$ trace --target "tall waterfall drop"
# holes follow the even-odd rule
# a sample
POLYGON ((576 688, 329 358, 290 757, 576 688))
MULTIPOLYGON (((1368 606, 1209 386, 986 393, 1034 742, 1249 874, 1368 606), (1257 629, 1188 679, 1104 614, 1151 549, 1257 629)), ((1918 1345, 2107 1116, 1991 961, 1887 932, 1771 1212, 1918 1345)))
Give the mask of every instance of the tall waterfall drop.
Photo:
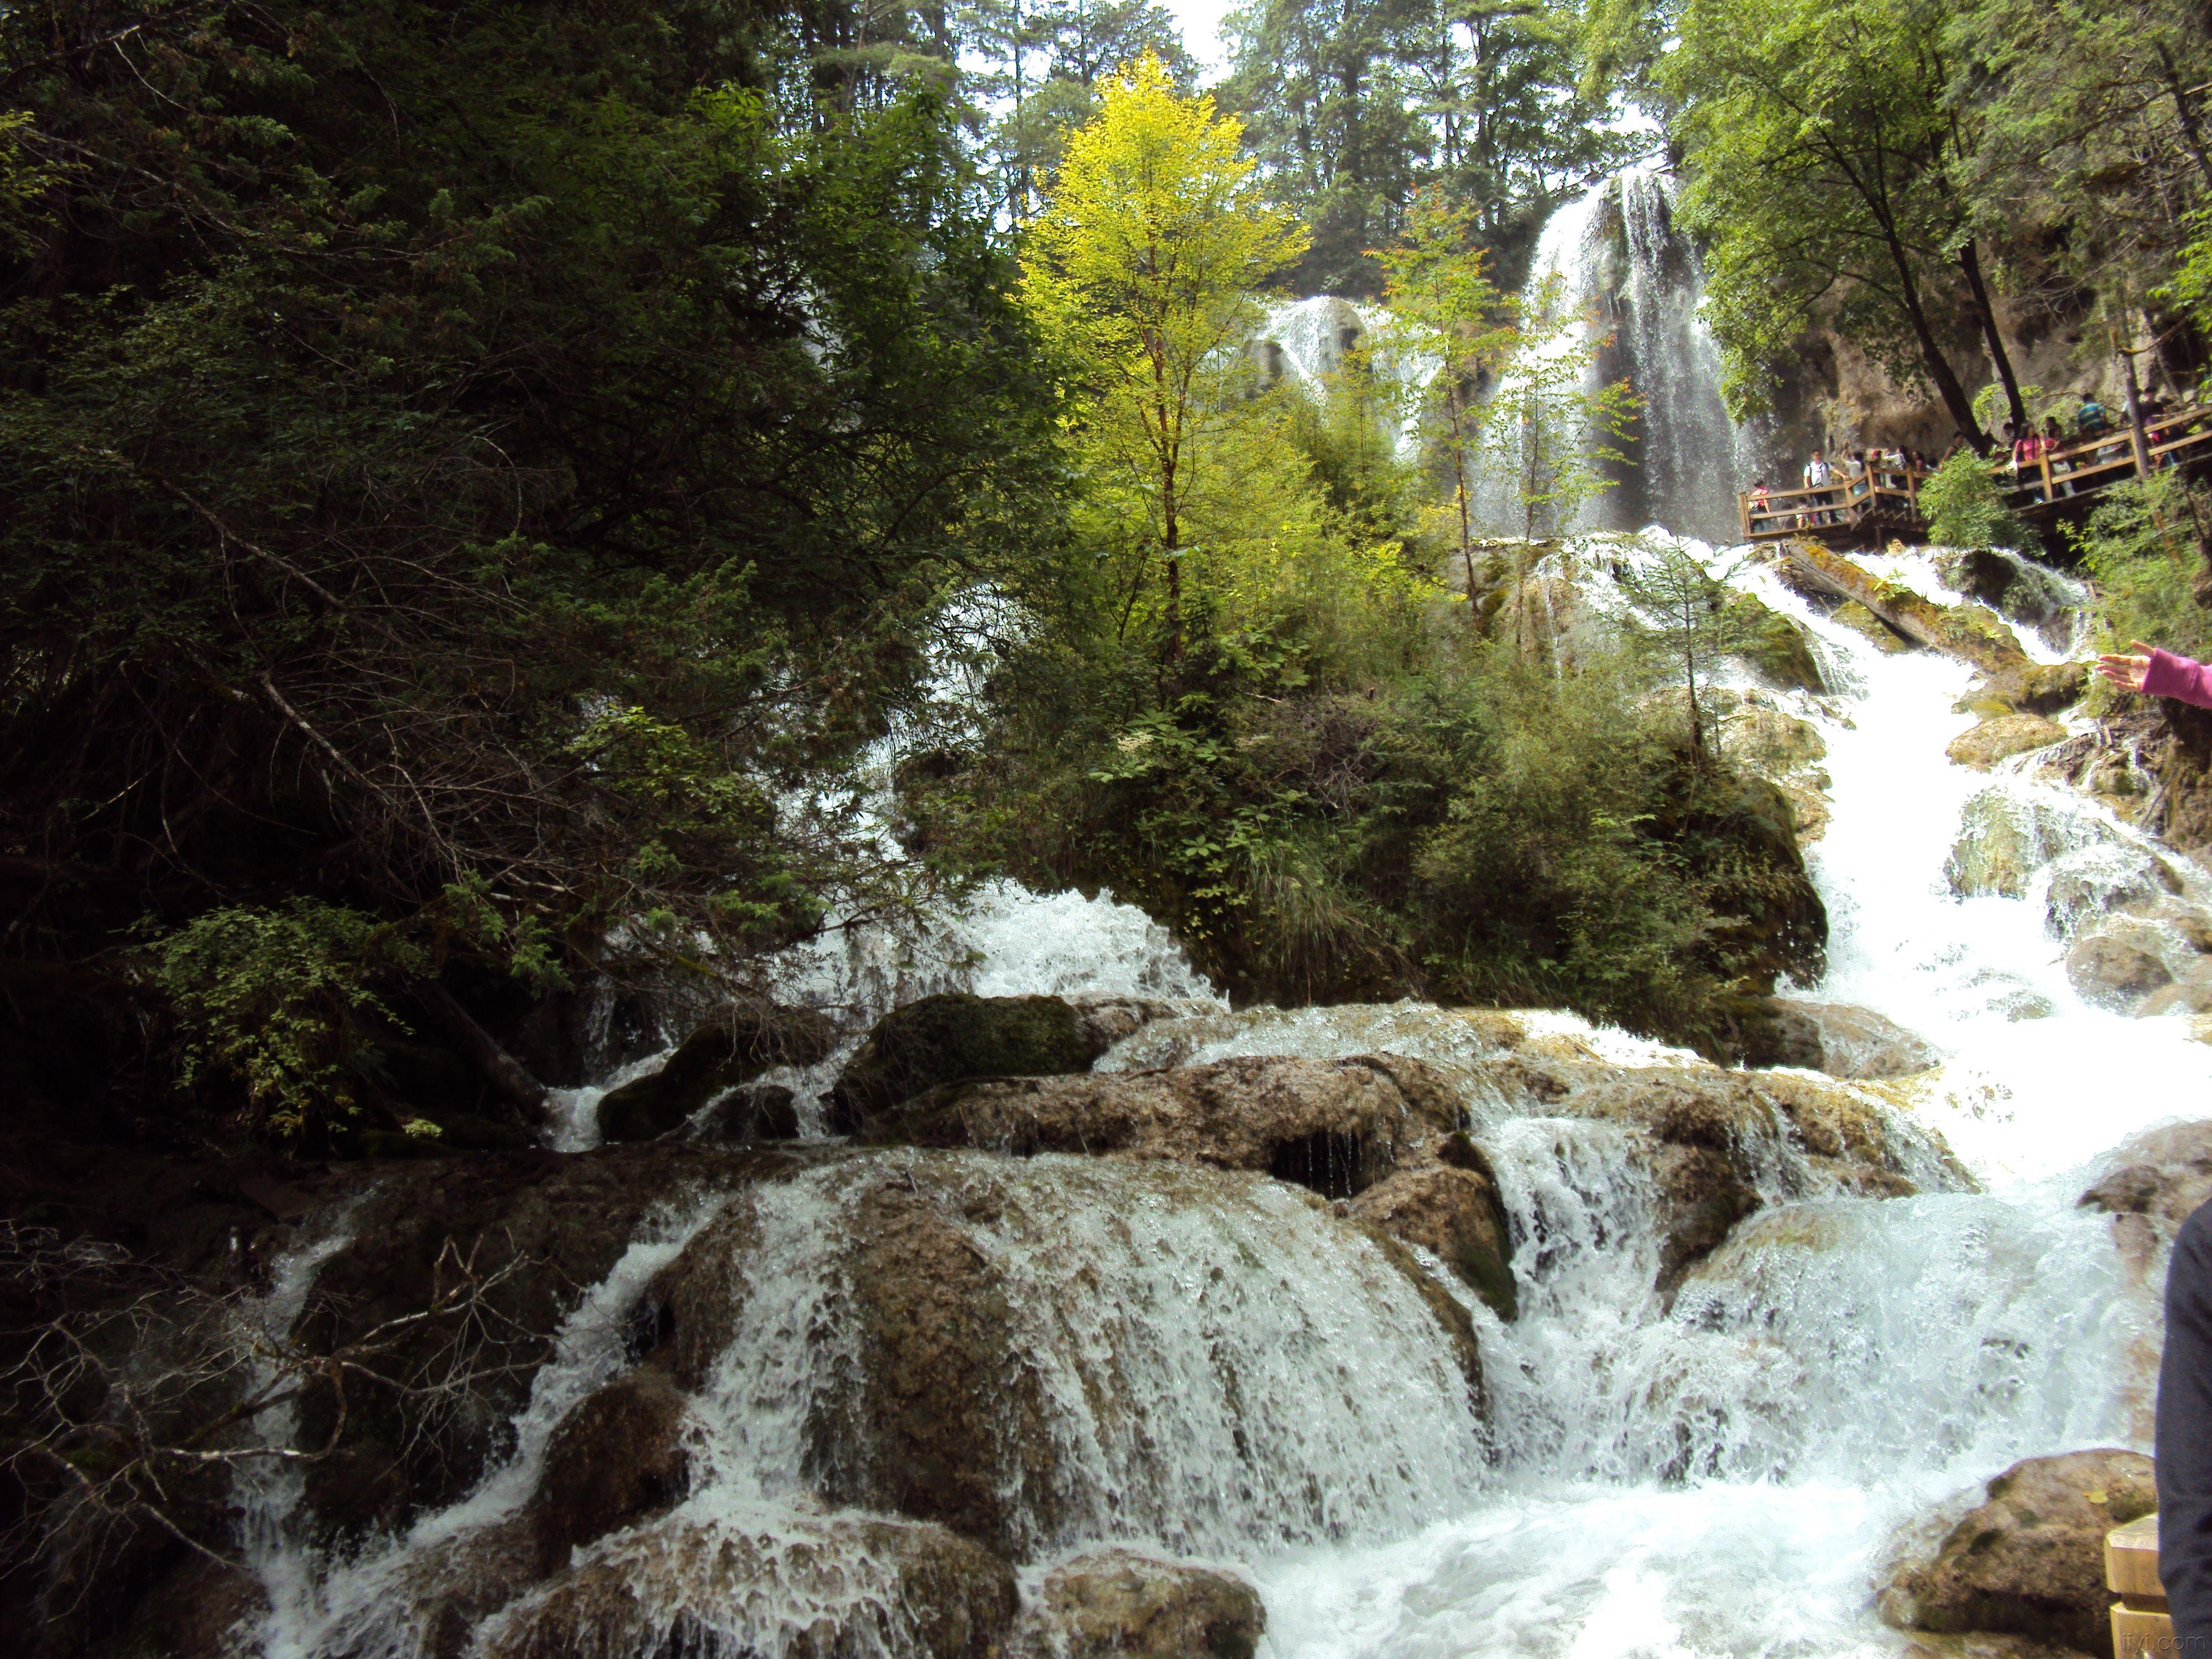
MULTIPOLYGON (((1592 387, 1625 380, 1641 404, 1612 489, 1584 505, 1568 530, 1636 530, 1654 524, 1720 545, 1735 538, 1737 491, 1749 488, 1761 461, 1757 433, 1736 428, 1722 402, 1720 351, 1701 313, 1702 273, 1696 249, 1673 223, 1673 179, 1650 165, 1627 169, 1559 207, 1540 235, 1522 297, 1525 314, 1540 309, 1547 284, 1556 284, 1556 303, 1588 319, 1561 339, 1559 349, 1599 347, 1586 383, 1592 387)), ((1513 483, 1500 476, 1485 480, 1480 495, 1486 525, 1500 533, 1520 534, 1524 522, 1513 483)))

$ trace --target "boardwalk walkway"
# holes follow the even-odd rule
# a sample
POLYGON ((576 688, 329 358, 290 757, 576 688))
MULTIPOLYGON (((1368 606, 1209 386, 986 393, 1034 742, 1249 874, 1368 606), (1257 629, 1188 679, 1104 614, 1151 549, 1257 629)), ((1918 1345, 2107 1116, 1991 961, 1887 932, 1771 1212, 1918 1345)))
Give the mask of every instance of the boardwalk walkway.
MULTIPOLYGON (((1751 543, 1810 537, 1840 549, 1875 547, 1892 539, 1925 541, 1928 525, 1918 507, 1918 491, 1927 475, 1917 470, 1881 467, 1820 489, 1773 491, 1761 502, 1747 494, 1738 495, 1743 538, 1751 543)), ((2061 449, 2015 476, 2006 462, 1991 465, 2007 505, 2033 525, 2068 515, 2108 486, 2136 475, 2131 433, 2123 428, 2061 449)), ((2152 467, 2195 467, 2212 459, 2212 408, 2198 405, 2160 416, 2150 429, 2149 462, 2152 467)))

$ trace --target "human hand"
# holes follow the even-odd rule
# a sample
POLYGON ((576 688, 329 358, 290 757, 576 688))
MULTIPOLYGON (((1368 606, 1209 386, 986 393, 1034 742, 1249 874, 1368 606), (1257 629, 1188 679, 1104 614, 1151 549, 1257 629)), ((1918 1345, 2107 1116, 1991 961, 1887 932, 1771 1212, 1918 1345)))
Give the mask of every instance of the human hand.
POLYGON ((2096 665, 2097 672, 2119 690, 2133 692, 2142 692, 2150 663, 2149 653, 2154 648, 2138 640, 2130 642, 2142 654, 2105 653, 2100 655, 2096 665))

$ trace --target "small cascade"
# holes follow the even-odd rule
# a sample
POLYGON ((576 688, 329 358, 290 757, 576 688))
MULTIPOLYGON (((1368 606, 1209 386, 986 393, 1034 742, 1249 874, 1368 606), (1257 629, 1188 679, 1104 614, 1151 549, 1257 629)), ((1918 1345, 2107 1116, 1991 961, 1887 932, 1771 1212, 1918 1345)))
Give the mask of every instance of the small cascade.
MULTIPOLYGON (((890 1510, 912 1478, 905 1374, 882 1376, 884 1315, 921 1304, 952 1316, 900 1354, 943 1364, 926 1431, 982 1437, 1003 1459, 982 1500, 1006 1546, 1027 1556, 1099 1539, 1224 1557, 1396 1537, 1449 1516, 1485 1478, 1486 1448, 1462 1364, 1408 1277, 1357 1229, 1316 1223, 1307 1195, 1261 1176, 1107 1160, 890 1152, 847 1161, 654 1220, 568 1319, 514 1431, 514 1451, 471 1494, 352 1559, 321 1557, 278 1515, 261 1569, 276 1605, 261 1634, 269 1659, 410 1659, 428 1650, 457 1588, 509 1548, 563 1414, 629 1363, 651 1285, 718 1323, 690 1403, 690 1495, 653 1524, 580 1549, 561 1583, 489 1619, 477 1633, 490 1653, 555 1603, 610 1576, 647 1608, 647 1631, 693 1630, 689 1651, 726 1656, 811 1656, 811 1625, 880 1600, 867 1549, 833 1585, 804 1567, 844 1527, 890 1510), (956 1240, 972 1306, 938 1300, 945 1269, 909 1240, 956 1240), (955 1384, 971 1358, 1000 1381, 1002 1397, 965 1400, 955 1384)), ((589 1628, 629 1632, 634 1609, 598 1610, 589 1628)), ((893 1622, 872 1653, 915 1654, 893 1622)))
MULTIPOLYGON (((1267 1659, 1466 1655, 1626 1659, 1903 1651, 1869 1610, 1869 1580, 1895 1528, 2024 1455, 2143 1442, 2160 1316, 2143 1268, 2077 1196, 2116 1143, 2204 1097, 2212 1057, 2181 1019, 2132 1019, 2083 997, 2065 953, 2124 904, 2143 939, 2197 954, 2161 908, 2212 902, 2207 877, 2029 755, 1978 771, 1948 759, 1970 672, 1929 652, 1887 655, 1754 565, 1686 541, 1718 574, 1806 629, 1831 690, 1778 693, 1724 672, 1718 689, 1812 729, 1822 744, 1828 823, 1807 855, 1832 921, 1826 978, 1788 994, 1883 1014, 1936 1050, 1936 1064, 1877 1083, 1738 1070, 1560 1012, 1435 1007, 1229 1008, 1139 910, 1001 884, 901 929, 844 928, 782 959, 785 994, 867 1018, 927 990, 1107 992, 1185 1004, 1123 1039, 1097 1068, 1131 1073, 1255 1056, 1406 1056, 1451 1083, 1510 1245, 1514 1316, 1504 1319, 1423 1249, 1378 1243, 1358 1205, 1246 1170, 1120 1157, 823 1147, 648 1223, 566 1322, 497 1465, 465 1499, 346 1556, 309 1544, 298 1483, 272 1480, 251 1496, 252 1561, 271 1595, 263 1659, 514 1659, 548 1652, 906 1659, 928 1650, 926 1553, 950 1537, 922 1519, 946 1516, 1029 1576, 1103 1543, 1226 1564, 1255 1577, 1267 1604, 1267 1659), (514 1594, 468 1600, 513 1555, 565 1413, 630 1366, 665 1368, 684 1391, 690 1487, 675 1506, 581 1543, 514 1594), (1683 1245, 1710 1153, 1739 1185, 1735 1222, 1683 1245), (1806 1126, 1824 1121, 1875 1149, 1853 1165, 1806 1126), (1690 1133, 1662 1120, 1711 1107, 1690 1133)), ((2077 636, 2080 589, 2028 561, 2000 575, 2031 654, 2054 660, 2077 636)), ((1608 536, 1570 549, 1592 627, 1626 606, 1611 576, 1638 544, 1608 536)), ((1934 552, 1874 559, 1877 574, 1948 604, 1990 574, 1934 552)), ((319 1257, 309 1250, 279 1278, 296 1301, 319 1257)))

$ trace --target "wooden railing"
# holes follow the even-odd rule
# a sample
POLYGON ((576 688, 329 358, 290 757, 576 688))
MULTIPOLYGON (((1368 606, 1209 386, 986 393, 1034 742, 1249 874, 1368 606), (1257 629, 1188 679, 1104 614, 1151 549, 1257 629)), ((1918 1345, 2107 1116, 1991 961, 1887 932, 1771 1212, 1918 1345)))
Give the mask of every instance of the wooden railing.
MULTIPOLYGON (((1923 535, 1927 526, 1918 508, 1918 491, 1927 475, 1916 469, 1876 465, 1856 477, 1838 476, 1826 486, 1738 495, 1743 538, 1754 542, 1807 534, 1824 541, 1848 540, 1868 531, 1923 535)), ((2015 472, 2008 458, 1990 464, 2006 505, 2033 520, 2062 509, 2069 501, 2136 475, 2132 431, 2124 426, 2063 447, 2015 472)), ((2212 456, 2212 408, 2198 405, 2160 416, 2148 426, 2147 459, 2152 468, 2191 465, 2212 456)))

